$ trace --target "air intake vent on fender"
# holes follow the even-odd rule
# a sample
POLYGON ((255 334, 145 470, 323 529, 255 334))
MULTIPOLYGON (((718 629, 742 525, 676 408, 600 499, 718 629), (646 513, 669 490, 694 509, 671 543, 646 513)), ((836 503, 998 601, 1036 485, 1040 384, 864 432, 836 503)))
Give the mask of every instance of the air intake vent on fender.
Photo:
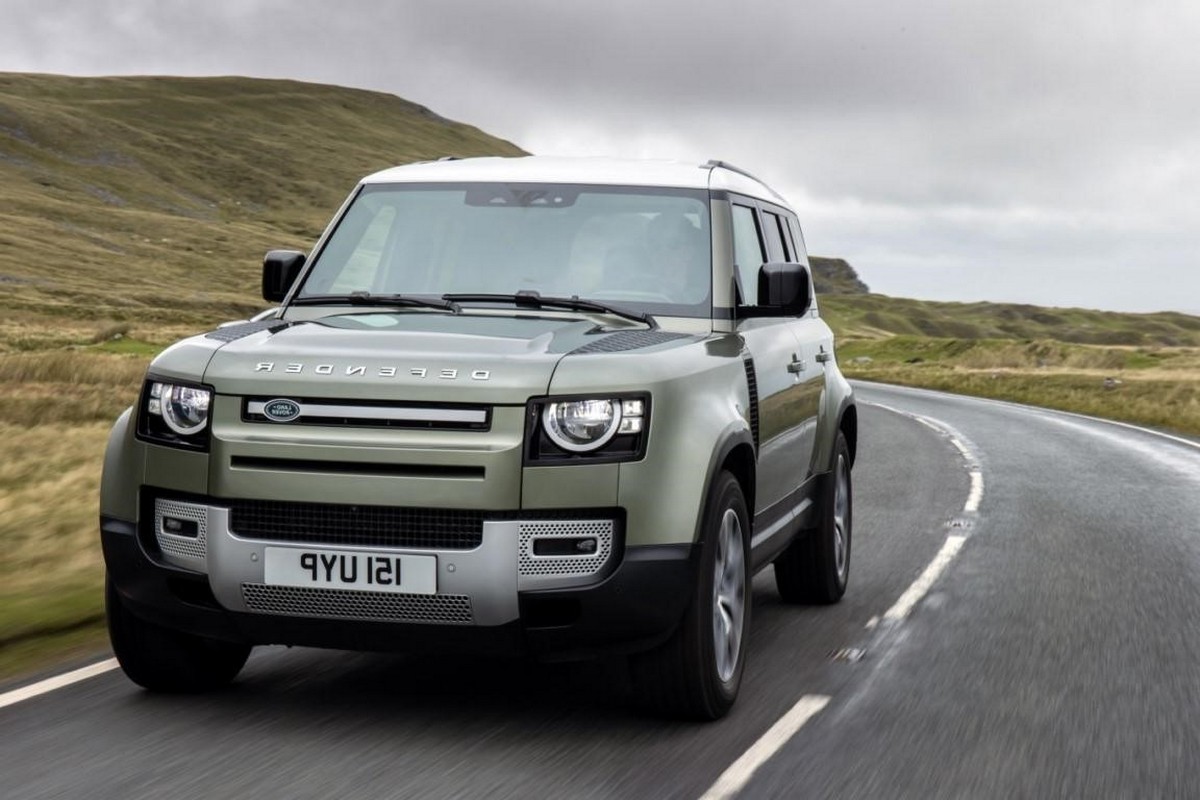
POLYGON ((749 394, 749 419, 754 446, 757 451, 759 444, 759 399, 755 366, 751 357, 747 356, 743 358, 749 394))

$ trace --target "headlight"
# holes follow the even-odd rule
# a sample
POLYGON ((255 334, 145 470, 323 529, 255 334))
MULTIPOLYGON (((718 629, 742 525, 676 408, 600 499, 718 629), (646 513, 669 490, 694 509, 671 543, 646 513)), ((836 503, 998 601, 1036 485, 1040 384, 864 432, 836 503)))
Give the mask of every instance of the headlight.
POLYGON ((648 401, 645 396, 632 398, 612 397, 592 397, 561 399, 544 399, 533 401, 535 423, 529 453, 530 460, 574 459, 586 454, 591 463, 598 459, 627 460, 639 458, 643 450, 648 401))
POLYGON ((581 452, 592 450, 602 446, 609 441, 616 432, 621 422, 621 409, 619 401, 608 399, 590 399, 573 401, 549 403, 543 412, 543 420, 548 435, 555 444, 568 451, 581 452))
POLYGON ((185 436, 191 436, 201 431, 207 423, 212 392, 206 389, 190 386, 172 384, 154 383, 151 389, 151 398, 148 411, 152 414, 159 413, 169 428, 176 433, 185 436))
POLYGON ((208 450, 210 409, 214 392, 210 387, 150 379, 146 384, 142 396, 138 427, 140 437, 157 443, 195 450, 208 450))

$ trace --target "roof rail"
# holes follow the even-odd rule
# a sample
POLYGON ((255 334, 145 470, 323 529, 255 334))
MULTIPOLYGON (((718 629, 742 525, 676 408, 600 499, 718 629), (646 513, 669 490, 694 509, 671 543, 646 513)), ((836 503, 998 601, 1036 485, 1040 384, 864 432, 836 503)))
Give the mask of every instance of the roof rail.
POLYGON ((724 161, 712 159, 700 166, 710 170, 717 168, 721 168, 739 174, 756 182, 762 186, 784 206, 788 205, 786 199, 774 189, 756 176, 743 169, 724 161))
POLYGON ((721 168, 737 173, 756 181, 766 186, 765 182, 746 170, 736 166, 728 162, 714 159, 711 159, 701 166, 708 169, 721 168))

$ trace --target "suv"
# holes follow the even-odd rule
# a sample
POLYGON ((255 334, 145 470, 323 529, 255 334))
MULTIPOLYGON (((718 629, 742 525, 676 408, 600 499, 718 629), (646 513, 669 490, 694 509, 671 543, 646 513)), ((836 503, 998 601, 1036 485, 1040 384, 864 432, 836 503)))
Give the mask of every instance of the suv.
POLYGON ((446 160, 392 168, 361 180, 311 252, 271 251, 263 262, 263 297, 279 307, 174 344, 151 363, 137 405, 118 418, 105 453, 100 518, 111 646, 129 678, 152 691, 199 691, 232 681, 257 643, 353 649, 531 654, 545 659, 627 654, 633 687, 649 704, 674 715, 715 719, 732 707, 744 672, 753 574, 772 562, 779 592, 787 602, 836 603, 846 589, 851 539, 851 477, 858 420, 851 389, 835 364, 831 331, 818 313, 798 218, 778 194, 731 165, 530 158, 446 160))

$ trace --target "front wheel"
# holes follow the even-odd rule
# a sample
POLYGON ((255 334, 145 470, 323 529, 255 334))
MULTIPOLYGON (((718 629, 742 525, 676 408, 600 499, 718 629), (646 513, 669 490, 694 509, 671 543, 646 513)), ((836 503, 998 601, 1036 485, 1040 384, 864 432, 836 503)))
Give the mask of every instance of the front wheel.
POLYGON ((106 611, 111 644, 115 655, 123 670, 132 681, 150 691, 176 693, 196 693, 220 687, 232 681, 244 665, 251 650, 250 646, 219 641, 165 628, 143 620, 128 611, 110 578, 106 582, 106 611))
POLYGON ((713 721, 725 715, 736 699, 743 674, 750 619, 751 597, 749 567, 749 520, 744 496, 739 483, 729 472, 722 472, 713 485, 703 528, 699 572, 691 600, 680 627, 667 642, 655 650, 635 656, 630 663, 634 688, 646 705, 667 715, 713 721))
POLYGON ((802 533, 775 561, 774 568, 777 587, 783 600, 790 603, 829 604, 838 603, 847 588, 850 561, 852 526, 852 489, 849 448, 843 435, 839 430, 835 444, 833 468, 822 488, 817 528, 802 533))

